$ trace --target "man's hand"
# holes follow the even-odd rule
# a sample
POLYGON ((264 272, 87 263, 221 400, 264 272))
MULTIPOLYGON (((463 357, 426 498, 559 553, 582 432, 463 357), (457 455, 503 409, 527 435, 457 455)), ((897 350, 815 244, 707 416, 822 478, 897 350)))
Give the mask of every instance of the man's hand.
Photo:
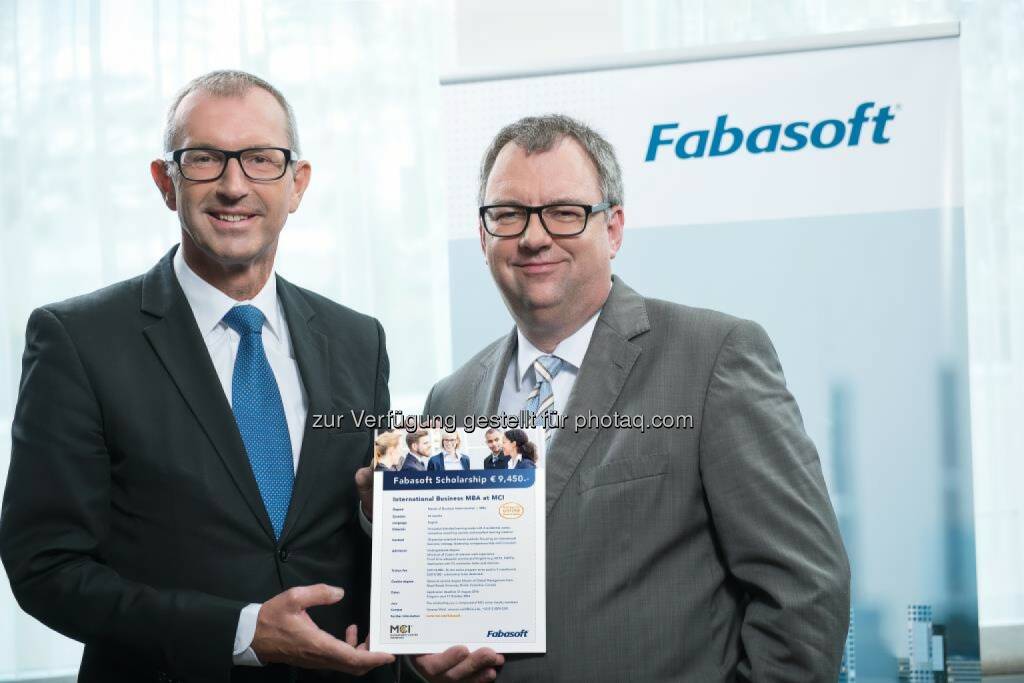
POLYGON ((355 481, 362 508, 363 513, 368 521, 373 522, 373 471, 368 467, 364 467, 357 470, 355 474, 355 481))
POLYGON ((341 600, 345 593, 342 589, 322 584, 290 588, 261 605, 251 648, 262 663, 282 663, 312 669, 333 669, 356 675, 362 675, 374 668, 393 662, 395 658, 390 653, 369 653, 367 643, 357 643, 357 625, 350 625, 346 632, 346 640, 342 641, 320 629, 306 613, 306 609, 313 606, 333 604, 341 600))
POLYGON ((415 656, 410 659, 421 676, 431 683, 479 683, 493 681, 497 679, 497 669, 504 664, 504 657, 490 648, 482 648, 471 652, 464 646, 454 646, 441 653, 415 656))

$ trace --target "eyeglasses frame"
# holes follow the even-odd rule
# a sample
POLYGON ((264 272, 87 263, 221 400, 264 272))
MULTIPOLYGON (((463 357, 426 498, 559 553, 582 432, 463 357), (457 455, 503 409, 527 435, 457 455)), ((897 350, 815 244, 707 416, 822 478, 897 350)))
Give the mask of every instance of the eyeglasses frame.
POLYGON ((299 161, 299 156, 295 151, 288 148, 268 146, 255 146, 234 151, 230 151, 212 147, 192 147, 179 149, 163 154, 164 162, 173 162, 184 179, 194 182, 211 182, 219 180, 226 171, 228 164, 232 158, 237 159, 240 168, 247 179, 257 182, 274 182, 283 177, 287 171, 289 164, 299 161), (242 163, 241 154, 255 150, 271 150, 282 151, 285 155, 285 162, 280 175, 274 178, 253 178, 246 171, 242 163), (180 160, 183 154, 190 151, 205 151, 216 152, 226 155, 221 171, 216 177, 196 180, 188 177, 182 168, 180 160))
POLYGON ((609 202, 605 201, 593 205, 589 205, 571 202, 560 202, 538 206, 528 206, 516 204, 502 203, 486 205, 479 207, 479 218, 481 226, 489 235, 500 238, 517 238, 524 234, 529 225, 531 215, 536 213, 543 229, 552 237, 572 237, 583 233, 589 223, 589 218, 593 214, 609 210, 613 205, 609 202), (545 209, 557 206, 571 206, 580 208, 585 211, 585 217, 581 229, 573 233, 553 233, 545 223, 541 212, 545 209), (522 229, 518 233, 510 234, 497 234, 488 229, 484 213, 488 210, 502 207, 513 208, 527 211, 527 217, 522 229))

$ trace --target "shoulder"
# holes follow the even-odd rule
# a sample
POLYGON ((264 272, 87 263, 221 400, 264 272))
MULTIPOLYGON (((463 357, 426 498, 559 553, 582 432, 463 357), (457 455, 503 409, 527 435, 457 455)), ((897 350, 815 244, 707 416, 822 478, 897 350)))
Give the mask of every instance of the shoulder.
POLYGON ((29 329, 36 327, 45 327, 47 323, 57 322, 71 334, 82 333, 92 330, 108 330, 116 329, 126 321, 135 319, 140 313, 143 275, 131 279, 116 283, 91 292, 41 306, 33 311, 29 319, 29 329))
POLYGON ((711 337, 720 338, 728 335, 732 329, 745 322, 750 322, 736 316, 712 309, 689 306, 655 298, 643 298, 646 306, 652 330, 659 329, 672 332, 685 331, 691 334, 703 334, 711 337))
MULTIPOLYGON (((485 372, 495 363, 500 362, 501 349, 508 339, 508 334, 489 344, 483 349, 446 377, 436 382, 431 391, 429 400, 431 405, 442 406, 450 406, 450 400, 459 397, 465 399, 470 389, 474 389, 482 379, 485 372)), ((432 412, 436 412, 436 408, 431 408, 432 412)))
POLYGON ((321 324, 329 330, 339 330, 356 331, 376 334, 379 324, 376 318, 347 307, 311 290, 301 287, 279 277, 279 293, 283 291, 293 294, 311 308, 316 314, 321 324))
POLYGON ((380 373, 382 367, 386 378, 387 357, 385 333, 377 319, 335 302, 320 294, 293 284, 278 277, 278 295, 290 318, 290 325, 297 320, 308 319, 310 329, 326 336, 330 340, 332 356, 378 360, 374 363, 369 363, 368 368, 376 367, 380 373))
POLYGON ((712 309, 688 306, 654 298, 644 298, 650 324, 650 344, 663 348, 684 346, 701 355, 717 354, 727 346, 739 346, 770 347, 771 343, 767 333, 759 323, 712 309))

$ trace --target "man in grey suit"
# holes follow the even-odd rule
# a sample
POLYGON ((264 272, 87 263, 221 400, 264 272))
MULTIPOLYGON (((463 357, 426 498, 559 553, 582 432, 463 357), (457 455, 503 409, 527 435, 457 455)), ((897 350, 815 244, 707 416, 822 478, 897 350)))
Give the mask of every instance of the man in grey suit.
POLYGON ((822 681, 836 681, 848 622, 850 570, 817 458, 768 336, 758 324, 716 312, 643 297, 611 273, 611 263, 622 243, 624 218, 621 176, 612 147, 590 128, 563 115, 521 119, 500 131, 485 155, 480 178, 480 242, 486 262, 517 326, 433 387, 423 412, 430 415, 489 414, 552 407, 566 416, 566 427, 552 432, 547 456, 547 654, 501 656, 490 650, 456 650, 414 658, 415 667, 430 680, 572 681, 822 681), (611 415, 692 416, 673 429, 602 429, 592 424, 575 432, 576 417, 611 415))

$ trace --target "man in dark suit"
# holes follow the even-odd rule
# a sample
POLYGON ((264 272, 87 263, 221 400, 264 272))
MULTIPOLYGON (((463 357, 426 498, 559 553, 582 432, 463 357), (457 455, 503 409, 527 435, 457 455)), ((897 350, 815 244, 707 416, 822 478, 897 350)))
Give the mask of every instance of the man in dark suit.
POLYGON ((429 681, 473 680, 498 673, 500 682, 734 681, 835 683, 849 615, 849 566, 812 442, 808 437, 769 338, 758 324, 711 311, 645 298, 611 275, 611 262, 622 244, 624 220, 622 182, 612 147, 592 129, 567 117, 553 115, 519 120, 500 131, 485 155, 481 177, 479 238, 486 262, 517 326, 432 388, 423 413, 457 416, 556 410, 573 429, 553 429, 546 454, 547 653, 502 657, 487 647, 470 653, 463 647, 413 659, 429 681), (643 415, 648 429, 602 429, 586 416, 643 415), (690 416, 658 429, 652 420, 663 416, 690 416))
POLYGON ((485 434, 485 442, 490 452, 485 459, 484 465, 485 469, 507 469, 510 460, 509 456, 504 454, 503 447, 504 438, 501 432, 494 428, 489 428, 485 434))
POLYGON ((407 434, 406 437, 407 446, 409 450, 403 462, 401 469, 403 470, 426 471, 430 455, 431 444, 429 433, 425 430, 417 430, 407 434))
MULTIPOLYGON (((300 160, 293 113, 281 94, 268 83, 243 72, 214 72, 190 82, 171 106, 165 134, 165 156, 150 167, 165 204, 179 214, 182 241, 146 274, 86 295, 36 309, 29 318, 21 386, 13 423, 11 460, 0 525, 0 551, 15 596, 22 607, 46 625, 86 644, 78 681, 321 681, 321 668, 344 672, 329 680, 347 680, 393 660, 357 642, 368 616, 368 544, 358 522, 353 473, 369 459, 372 433, 311 428, 314 415, 364 410, 383 415, 388 409, 388 365, 383 332, 378 322, 276 277, 273 259, 287 215, 297 209, 310 178, 310 165, 300 160)), ((373 672, 390 680, 387 668, 373 672)))

